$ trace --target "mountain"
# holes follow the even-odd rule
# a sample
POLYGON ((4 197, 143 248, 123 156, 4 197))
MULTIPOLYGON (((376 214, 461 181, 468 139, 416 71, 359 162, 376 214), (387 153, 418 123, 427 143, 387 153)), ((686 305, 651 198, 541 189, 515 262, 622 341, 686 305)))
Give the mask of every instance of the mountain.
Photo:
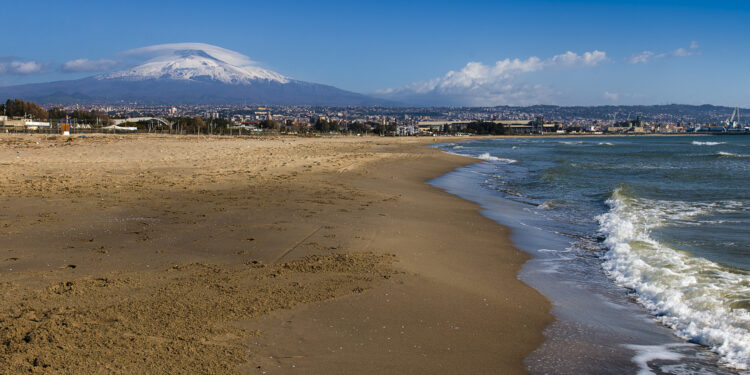
POLYGON ((127 69, 85 78, 74 80, 0 87, 0 98, 19 98, 52 104, 137 102, 143 104, 263 104, 292 105, 390 105, 389 101, 339 89, 331 86, 295 80, 278 73, 260 67, 247 57, 239 53, 211 45, 198 43, 179 43, 154 46, 128 51, 125 56, 148 57, 145 62, 127 69))

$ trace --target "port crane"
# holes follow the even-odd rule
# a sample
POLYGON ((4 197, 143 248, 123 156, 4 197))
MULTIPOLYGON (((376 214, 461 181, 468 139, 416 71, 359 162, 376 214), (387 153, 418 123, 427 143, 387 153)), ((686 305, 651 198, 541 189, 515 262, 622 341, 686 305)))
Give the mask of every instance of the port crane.
POLYGON ((734 111, 733 111, 731 116, 725 121, 725 127, 726 131, 731 129, 736 130, 740 128, 740 114, 739 107, 735 107, 734 111))

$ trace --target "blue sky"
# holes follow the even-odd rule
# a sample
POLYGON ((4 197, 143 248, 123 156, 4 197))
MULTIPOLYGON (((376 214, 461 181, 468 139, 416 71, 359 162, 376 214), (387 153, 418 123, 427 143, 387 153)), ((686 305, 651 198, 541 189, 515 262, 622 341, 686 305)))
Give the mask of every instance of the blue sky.
POLYGON ((560 104, 564 105, 692 103, 750 106, 750 75, 746 73, 750 54, 750 3, 737 1, 457 1, 380 1, 376 2, 290 1, 257 2, 247 1, 30 1, 4 3, 3 37, 0 43, 0 85, 80 78, 97 72, 64 72, 63 63, 79 59, 104 60, 97 70, 115 67, 120 51, 164 43, 197 42, 212 44, 247 55, 263 67, 297 79, 328 84, 357 92, 469 104, 560 104), (584 59, 585 53, 596 53, 592 59, 584 59))

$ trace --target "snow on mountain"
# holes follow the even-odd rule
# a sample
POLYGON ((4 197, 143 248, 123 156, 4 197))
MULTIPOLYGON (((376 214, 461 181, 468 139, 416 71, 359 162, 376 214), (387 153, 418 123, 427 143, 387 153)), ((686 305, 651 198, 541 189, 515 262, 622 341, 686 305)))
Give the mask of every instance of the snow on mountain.
POLYGON ((245 55, 219 47, 200 43, 177 43, 143 47, 118 54, 112 58, 123 63, 130 63, 134 66, 124 70, 73 80, 0 87, 0 100, 7 98, 22 98, 48 104, 106 103, 199 104, 320 105, 393 105, 389 100, 375 98, 326 85, 295 80, 261 67, 245 55))
POLYGON ((97 79, 120 79, 130 81, 136 81, 156 79, 168 80, 215 81, 228 84, 250 84, 259 80, 271 81, 286 84, 290 79, 278 73, 258 67, 251 59, 246 56, 230 50, 202 43, 178 43, 153 46, 133 50, 122 53, 126 57, 145 57, 149 59, 143 64, 124 70, 98 76, 97 79))

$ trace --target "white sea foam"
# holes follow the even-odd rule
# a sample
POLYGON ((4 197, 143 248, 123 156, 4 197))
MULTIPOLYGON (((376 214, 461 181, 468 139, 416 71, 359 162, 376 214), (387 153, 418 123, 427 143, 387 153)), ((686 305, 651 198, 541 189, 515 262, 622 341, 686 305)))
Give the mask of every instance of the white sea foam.
POLYGON ((654 374, 648 365, 648 362, 656 360, 663 360, 676 361, 683 357, 683 355, 669 350, 673 347, 679 346, 683 346, 686 344, 668 344, 664 345, 624 345, 628 348, 636 352, 636 354, 631 360, 639 366, 638 375, 649 375, 654 374))
POLYGON ((750 156, 750 155, 744 154, 738 154, 727 152, 721 151, 716 154, 719 156, 727 157, 744 158, 749 158, 750 156))
POLYGON ((651 230, 677 220, 688 220, 692 217, 713 213, 739 209, 733 201, 699 204, 676 201, 662 201, 633 198, 618 190, 607 202, 611 211, 597 217, 601 232, 606 236, 605 243, 609 250, 604 256, 603 268, 616 283, 635 291, 638 302, 654 314, 661 323, 674 329, 677 335, 685 339, 707 346, 720 355, 724 364, 740 369, 748 369, 750 365, 750 315, 746 309, 732 307, 732 303, 741 301, 750 295, 750 274, 741 270, 727 268, 707 260, 670 247, 653 239, 650 234, 651 230))
POLYGON ((695 145, 713 146, 718 145, 724 144, 727 142, 721 142, 703 141, 692 141, 692 144, 695 145))
POLYGON ((610 142, 599 142, 598 145, 600 145, 613 146, 614 144, 610 142))
POLYGON ((516 161, 517 160, 506 158, 501 158, 493 156, 488 153, 483 153, 475 157, 483 160, 490 161, 494 161, 508 163, 515 163, 516 161))

